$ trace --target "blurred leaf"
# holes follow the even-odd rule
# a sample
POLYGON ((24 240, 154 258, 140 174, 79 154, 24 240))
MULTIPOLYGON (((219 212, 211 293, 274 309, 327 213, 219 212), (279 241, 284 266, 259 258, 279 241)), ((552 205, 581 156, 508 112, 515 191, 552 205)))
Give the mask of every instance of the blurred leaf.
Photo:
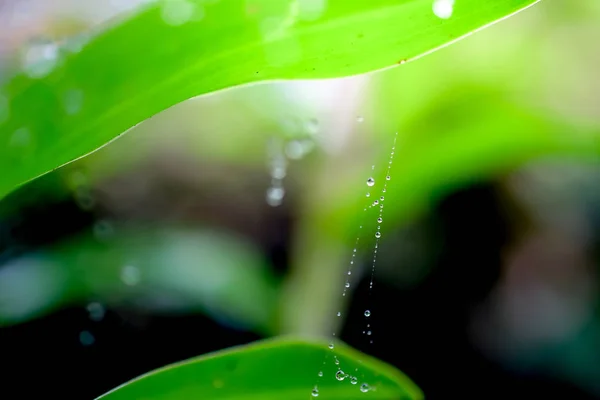
POLYGON ((278 294, 278 283, 256 251, 238 238, 212 231, 200 232, 181 229, 116 229, 106 221, 100 221, 95 227, 95 236, 87 235, 54 247, 43 253, 33 254, 11 261, 0 268, 0 325, 23 322, 67 303, 96 301, 113 306, 144 308, 155 312, 184 313, 202 311, 225 323, 268 334, 274 329, 275 308, 278 294))
MULTIPOLYGON (((302 0, 233 0, 214 2, 199 0, 157 1, 128 18, 117 21, 92 38, 75 38, 59 46, 54 42, 36 43, 23 50, 23 68, 0 92, 2 123, 0 127, 0 197, 19 185, 98 148, 138 123, 175 104, 195 96, 237 85, 264 80, 326 78, 358 74, 390 66, 418 56, 531 4, 537 0, 462 0, 454 5, 452 18, 440 19, 433 13, 431 0, 314 1, 302 0)), ((449 1, 436 1, 444 4, 447 18, 449 1)))
POLYGON ((200 399, 217 399, 240 400, 251 399, 304 400, 310 398, 312 389, 318 384, 318 399, 374 399, 397 400, 422 399, 422 395, 418 388, 403 374, 389 365, 365 355, 341 343, 336 343, 334 351, 329 350, 326 344, 285 338, 265 341, 219 352, 169 366, 150 373, 134 380, 101 397, 106 400, 133 399, 158 400, 200 399), (340 382, 336 378, 338 366, 333 363, 332 356, 338 357, 340 367, 355 375, 357 382, 352 385, 350 375, 340 382), (317 371, 323 371, 323 377, 318 378, 317 371), (361 388, 369 388, 364 393, 361 388))
MULTIPOLYGON (((513 102, 500 92, 459 82, 448 87, 410 114, 399 111, 395 101, 387 101, 374 124, 378 131, 399 132, 393 162, 390 167, 386 193, 380 193, 386 178, 393 138, 387 137, 381 146, 380 162, 373 175, 377 184, 370 191, 375 198, 385 196, 385 220, 389 223, 416 216, 445 195, 458 187, 509 172, 536 158, 558 156, 576 159, 580 162, 597 162, 600 151, 600 126, 580 124, 546 115, 541 111, 513 102)), ((350 242, 355 236, 355 230, 364 216, 356 211, 372 204, 372 198, 364 198, 365 181, 357 181, 353 190, 343 189, 331 192, 332 199, 330 208, 323 206, 316 210, 323 228, 350 242), (352 203, 343 198, 355 199, 352 203)), ((373 207, 369 212, 376 219, 379 208, 373 207)))

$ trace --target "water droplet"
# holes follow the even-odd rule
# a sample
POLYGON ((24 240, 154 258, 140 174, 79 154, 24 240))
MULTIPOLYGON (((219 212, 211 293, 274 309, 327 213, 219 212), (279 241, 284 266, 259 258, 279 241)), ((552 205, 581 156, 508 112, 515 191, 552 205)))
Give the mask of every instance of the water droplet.
POLYGON ((336 317, 341 317, 341 312, 338 311, 336 315, 338 316, 336 317))
POLYGON ((61 47, 68 52, 75 53, 79 52, 86 46, 90 39, 90 35, 87 33, 83 33, 77 35, 71 36, 63 42, 61 47))
MULTIPOLYGON (((350 275, 353 273, 350 271, 348 271, 347 274, 350 275)), ((351 263, 352 265, 352 262, 351 263)))
POLYGON ((282 204, 284 196, 285 196, 285 189, 281 187, 270 187, 267 191, 266 196, 266 200, 269 205, 274 207, 282 204))
POLYGON ((55 42, 45 39, 38 39, 29 44, 23 56, 23 69, 28 76, 35 79, 38 78, 43 78, 52 72, 58 63, 59 53, 59 47, 55 42))
POLYGON ((184 24, 190 21, 194 15, 195 9, 195 5, 191 2, 187 0, 172 0, 164 2, 164 3, 161 9, 161 16, 164 22, 169 25, 175 26, 179 26, 184 24))
POLYGON ((319 371, 318 374, 319 377, 322 377, 323 375, 323 371, 319 371))
POLYGON ((386 176, 386 180, 388 180, 388 181, 392 178, 389 176, 390 175, 386 176))
POLYGON ((384 196, 381 196, 380 199, 380 201, 384 201, 385 200, 384 196))
POLYGON ((379 204, 379 201, 378 200, 374 200, 373 204, 371 205, 375 206, 379 204))
POLYGON ((372 333, 372 331, 368 330, 366 334, 370 336, 372 333))
POLYGON ((9 146, 14 147, 18 147, 23 148, 28 147, 31 143, 31 134, 28 128, 20 128, 14 132, 10 139, 9 146))
POLYGON ((386 188, 384 187, 382 190, 383 194, 384 193, 386 192, 386 188))
POLYGON ((362 383, 360 387, 360 391, 364 393, 368 392, 370 389, 369 385, 366 383, 362 383))
POLYGON ((93 230, 95 237, 99 240, 103 240, 107 239, 114 233, 114 229, 112 225, 109 221, 105 220, 97 221, 94 225, 93 230))
POLYGON ((357 117, 357 122, 360 123, 364 122, 364 117, 360 116, 357 117))
POLYGON ((121 272, 121 279, 126 285, 131 286, 135 286, 140 282, 141 278, 141 273, 138 268, 134 266, 128 265, 123 268, 121 272))
POLYGON ((439 18, 444 19, 448 19, 452 16, 454 9, 454 4, 455 0, 434 0, 433 5, 433 13, 439 18))
POLYGON ((370 193, 366 193, 366 197, 369 198, 370 197, 370 193))
POLYGON ((339 381, 343 381, 348 375, 343 372, 342 370, 338 370, 335 375, 336 379, 339 381))
POLYGON ((334 344, 333 343, 329 343, 328 348, 330 349, 334 349, 334 344))
POLYGON ((381 237, 381 233, 380 232, 376 232, 375 235, 376 238, 380 238, 381 237))
POLYGON ((285 166, 281 165, 277 165, 273 167, 271 171, 271 176, 273 179, 280 180, 284 179, 287 173, 286 168, 285 166))
POLYGON ((336 356, 334 359, 334 363, 337 365, 341 364, 340 363, 338 358, 336 356))
POLYGON ((224 383, 223 381, 219 379, 214 379, 212 383, 213 387, 217 389, 220 389, 224 387, 224 383))
POLYGON ((104 307, 99 303, 96 302, 88 304, 87 309, 87 310, 89 314, 89 318, 94 321, 99 321, 103 319, 105 314, 105 310, 104 307))
POLYGON ((319 122, 316 118, 312 118, 307 121, 305 125, 305 129, 308 134, 312 135, 316 135, 319 131, 319 122))
POLYGON ((312 390, 311 394, 313 397, 317 397, 319 396, 319 392, 317 387, 316 387, 312 390))
POLYGON ((80 186, 75 189, 74 197, 76 202, 80 209, 87 211, 91 210, 95 204, 95 200, 91 192, 88 187, 84 186, 80 186))
POLYGON ((64 103, 65 111, 68 115, 72 115, 77 114, 81 110, 83 102, 83 97, 84 95, 82 91, 77 89, 71 89, 66 92, 63 99, 64 103))
POLYGON ((350 287, 350 283, 348 282, 345 283, 345 288, 349 288, 350 287))
POLYGON ((370 317, 371 314, 370 310, 365 310, 364 314, 365 316, 366 317, 370 317))
POLYGON ((380 216, 377 220, 378 223, 382 223, 383 220, 380 216))
POLYGON ((357 384, 358 380, 357 377, 353 376, 350 379, 350 383, 354 385, 357 384))
POLYGON ((80 343, 84 346, 90 346, 94 344, 95 340, 94 336, 88 331, 84 331, 80 332, 79 337, 80 343))
POLYGON ((370 176, 367 180, 367 185, 370 187, 374 186, 375 182, 375 180, 371 177, 370 176))
POLYGON ((306 142, 298 140, 293 140, 286 145, 285 152, 288 158, 294 160, 298 160, 304 157, 304 155, 310 151, 311 145, 307 144, 310 142, 306 142))

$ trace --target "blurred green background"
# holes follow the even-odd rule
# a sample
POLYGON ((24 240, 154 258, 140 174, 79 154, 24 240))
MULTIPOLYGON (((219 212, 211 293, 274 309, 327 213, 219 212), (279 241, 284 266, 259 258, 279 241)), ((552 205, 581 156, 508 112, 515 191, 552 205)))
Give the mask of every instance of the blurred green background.
MULTIPOLYGON (((415 62, 371 74, 334 80, 266 83, 236 88, 189 100, 153 117, 99 151, 29 183, 0 202, 0 343, 8 391, 24 378, 48 373, 47 394, 60 394, 60 376, 81 374, 86 386, 72 391, 73 398, 91 398, 138 374, 168 362, 253 339, 289 333, 328 337, 334 332, 350 344, 400 367, 422 387, 427 398, 443 398, 460 390, 464 398, 496 398, 507 394, 535 398, 560 393, 566 398, 600 398, 600 318, 597 311, 600 228, 600 46, 600 1, 547 0, 512 18, 415 62), (369 205, 383 194, 385 208, 374 272, 374 289, 369 291, 378 209, 369 205), (22 359, 61 356, 69 362, 52 372, 44 362, 34 368, 22 359), (372 309, 372 338, 366 338, 364 312, 372 309), (385 195, 382 190, 396 132, 397 137, 385 195), (76 371, 82 363, 103 376, 76 371), (347 273, 358 236, 357 260, 347 273), (365 185, 368 177, 376 179, 373 189, 365 185), (342 296, 347 278, 351 286, 342 296)), ((88 29, 133 6, 133 2, 5 2, 0 3, 1 58, 8 66, 13 55, 38 36, 61 38, 88 29)))

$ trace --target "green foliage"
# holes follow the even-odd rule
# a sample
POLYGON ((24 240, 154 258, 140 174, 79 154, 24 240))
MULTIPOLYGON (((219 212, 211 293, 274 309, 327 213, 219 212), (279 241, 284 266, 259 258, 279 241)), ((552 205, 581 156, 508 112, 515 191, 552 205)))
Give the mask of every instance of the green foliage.
POLYGON ((367 356, 341 343, 336 343, 334 350, 330 350, 325 343, 320 343, 285 338, 266 341, 223 351, 165 367, 134 380, 99 398, 105 400, 127 400, 134 399, 157 400, 200 399, 257 400, 303 400, 311 398, 311 390, 317 385, 319 398, 334 400, 372 399, 391 400, 418 400, 424 398, 418 388, 403 374, 387 364, 367 356), (339 360, 339 368, 349 375, 341 381, 335 378, 338 367, 333 361, 333 356, 339 360), (356 383, 352 383, 351 375, 356 377, 356 383), (318 371, 322 371, 324 376, 318 377, 318 371))
POLYGON ((440 19, 433 14, 431 0, 383 0, 361 1, 333 0, 326 3, 295 0, 230 0, 215 2, 194 0, 183 10, 172 10, 174 2, 159 1, 123 20, 116 21, 95 35, 64 43, 58 50, 48 45, 37 52, 57 58, 30 61, 0 91, 5 103, 4 120, 0 127, 0 193, 2 197, 19 185, 93 151, 142 121, 171 106, 192 97, 237 85, 264 80, 329 78, 359 74, 391 66, 419 56, 531 4, 535 0, 462 0, 456 4, 452 18, 440 19), (325 8, 314 8, 315 4, 328 4, 325 8))

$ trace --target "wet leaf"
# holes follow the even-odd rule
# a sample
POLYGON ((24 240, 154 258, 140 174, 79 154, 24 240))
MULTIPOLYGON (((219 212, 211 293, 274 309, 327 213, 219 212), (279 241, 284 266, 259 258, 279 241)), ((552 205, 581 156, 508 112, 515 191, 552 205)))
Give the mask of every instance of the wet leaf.
POLYGON ((413 382, 393 367, 359 352, 341 343, 336 343, 334 350, 330 350, 325 343, 311 342, 297 339, 279 338, 214 353, 157 370, 132 381, 99 398, 104 400, 139 399, 151 400, 210 399, 245 400, 255 399, 268 400, 303 400, 311 398, 311 393, 317 385, 318 399, 331 400, 375 399, 396 400, 423 399, 422 394, 413 382), (333 361, 333 357, 337 357, 344 376, 343 380, 336 379, 337 366, 333 361), (351 375, 356 377, 356 384, 352 383, 351 375), (318 376, 319 371, 323 371, 323 377, 318 376))
POLYGON ((420 56, 492 22, 533 4, 537 0, 462 0, 453 5, 451 18, 447 7, 452 1, 412 0, 374 0, 368 1, 326 0, 225 0, 219 1, 191 0, 163 1, 155 2, 127 17, 115 21, 94 35, 73 38, 64 43, 35 42, 22 52, 21 69, 0 88, 0 192, 2 197, 19 185, 97 149, 137 124, 173 105, 192 97, 247 83, 268 80, 329 78, 358 74, 396 65, 420 56))

